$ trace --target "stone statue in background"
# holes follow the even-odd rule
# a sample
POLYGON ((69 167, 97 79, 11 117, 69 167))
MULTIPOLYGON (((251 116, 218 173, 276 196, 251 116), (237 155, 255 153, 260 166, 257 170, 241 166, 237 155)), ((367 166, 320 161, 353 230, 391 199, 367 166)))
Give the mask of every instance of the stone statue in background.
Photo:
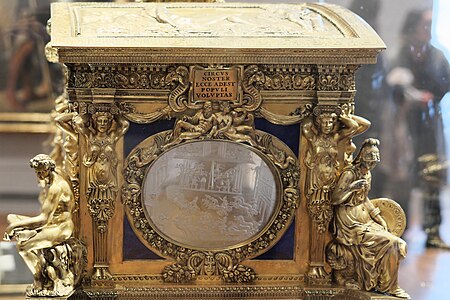
POLYGON ((80 241, 72 237, 74 229, 72 218, 72 213, 74 205, 74 196, 69 182, 59 173, 55 171, 56 166, 55 161, 45 154, 39 154, 30 160, 30 165, 35 171, 42 188, 39 197, 41 205, 41 213, 33 217, 13 214, 9 214, 7 218, 9 225, 6 230, 4 240, 16 239, 19 253, 34 276, 34 283, 27 291, 27 296, 66 296, 71 294, 79 283, 85 266, 86 248, 80 241))
POLYGON ((380 208, 375 206, 368 198, 371 184, 371 171, 379 161, 379 141, 375 139, 368 139, 363 142, 361 149, 351 165, 343 169, 331 197, 332 204, 334 208, 333 229, 333 239, 327 247, 327 259, 334 271, 334 280, 351 288, 384 293, 401 298, 410 298, 408 294, 398 286, 398 270, 400 260, 406 256, 407 248, 406 242, 399 237, 391 233, 387 221, 382 217, 380 208))

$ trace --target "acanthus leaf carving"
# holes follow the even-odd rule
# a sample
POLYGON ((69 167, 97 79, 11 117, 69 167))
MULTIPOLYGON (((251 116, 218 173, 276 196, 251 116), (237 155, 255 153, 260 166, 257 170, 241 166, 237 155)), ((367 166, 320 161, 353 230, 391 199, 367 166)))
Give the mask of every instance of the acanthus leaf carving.
POLYGON ((261 105, 262 101, 260 90, 264 84, 265 80, 265 76, 263 72, 258 69, 260 68, 256 65, 252 65, 247 67, 244 71, 242 87, 244 92, 243 101, 243 107, 251 111, 255 110, 261 105))

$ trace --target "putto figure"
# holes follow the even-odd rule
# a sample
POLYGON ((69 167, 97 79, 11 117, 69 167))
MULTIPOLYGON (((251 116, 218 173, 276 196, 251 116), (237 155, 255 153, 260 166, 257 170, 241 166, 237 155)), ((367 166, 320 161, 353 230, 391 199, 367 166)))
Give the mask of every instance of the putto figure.
POLYGON ((48 155, 40 154, 30 160, 30 165, 35 171, 42 188, 39 198, 41 205, 41 213, 33 217, 11 214, 6 217, 9 223, 5 233, 5 240, 16 239, 19 253, 34 276, 34 283, 27 291, 27 296, 66 296, 70 294, 79 282, 85 265, 84 261, 86 252, 85 247, 81 242, 72 237, 74 226, 72 219, 72 212, 74 205, 74 196, 69 183, 63 176, 55 171, 56 164, 48 155))
POLYGON ((386 221, 381 217, 379 208, 375 207, 368 197, 371 184, 371 172, 380 160, 379 149, 379 141, 375 139, 366 139, 351 166, 345 167, 339 178, 331 198, 335 211, 333 222, 333 241, 327 246, 327 258, 335 273, 335 278, 338 282, 352 288, 385 293, 401 298, 410 298, 408 294, 398 286, 398 270, 400 260, 406 256, 407 248, 405 241, 389 232, 386 221))

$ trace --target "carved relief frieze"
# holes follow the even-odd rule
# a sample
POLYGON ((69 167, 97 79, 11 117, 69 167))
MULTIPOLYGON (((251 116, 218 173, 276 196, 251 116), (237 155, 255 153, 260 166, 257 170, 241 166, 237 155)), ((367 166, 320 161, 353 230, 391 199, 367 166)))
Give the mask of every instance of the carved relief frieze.
POLYGON ((345 66, 339 65, 317 65, 317 74, 318 78, 317 83, 317 91, 351 91, 355 90, 355 81, 354 72, 358 66, 354 65, 345 66))
POLYGON ((166 66, 160 66, 156 67, 136 65, 125 65, 121 66, 113 65, 87 64, 80 64, 78 65, 71 65, 70 69, 71 73, 68 85, 69 88, 106 88, 129 89, 165 89, 170 83, 170 78, 166 79, 169 74, 173 72, 171 68, 166 66))
POLYGON ((252 81, 254 81, 265 90, 316 90, 316 79, 314 75, 316 71, 314 66, 307 65, 291 66, 281 66, 261 65, 260 67, 261 71, 253 75, 252 81))

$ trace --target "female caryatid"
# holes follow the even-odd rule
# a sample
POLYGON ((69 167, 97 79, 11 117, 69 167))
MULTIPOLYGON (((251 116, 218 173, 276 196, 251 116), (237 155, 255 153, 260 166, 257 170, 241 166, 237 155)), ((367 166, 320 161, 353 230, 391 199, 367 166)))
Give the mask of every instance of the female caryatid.
POLYGON ((328 245, 327 256, 336 258, 342 262, 337 265, 329 261, 335 271, 342 273, 342 283, 357 289, 369 291, 373 290, 402 298, 410 298, 408 294, 398 286, 398 270, 400 260, 406 256, 407 247, 405 241, 389 232, 386 221, 381 217, 380 209, 374 206, 368 197, 371 184, 371 172, 379 161, 379 142, 375 139, 367 139, 363 144, 360 151, 352 165, 346 167, 340 176, 332 195, 332 203, 335 208, 335 215, 333 221, 333 241, 328 245))
POLYGON ((335 112, 325 111, 306 121, 303 127, 303 134, 309 142, 309 146, 306 153, 305 163, 308 169, 306 184, 306 193, 309 200, 308 206, 313 220, 317 223, 319 232, 325 232, 328 223, 331 219, 332 215, 330 200, 330 193, 335 184, 338 171, 345 164, 346 145, 351 142, 350 138, 363 132, 370 126, 370 122, 363 118, 348 114, 343 113, 339 115, 335 112))
POLYGON ((129 125, 127 121, 119 117, 115 118, 111 112, 107 111, 97 111, 92 116, 90 123, 84 117, 78 116, 75 119, 75 124, 78 132, 82 133, 86 139, 88 147, 82 161, 87 170, 87 186, 88 203, 90 207, 90 212, 97 224, 97 228, 101 232, 105 231, 107 221, 112 217, 115 199, 117 192, 117 159, 115 149, 115 145, 117 141, 126 131, 129 125))

